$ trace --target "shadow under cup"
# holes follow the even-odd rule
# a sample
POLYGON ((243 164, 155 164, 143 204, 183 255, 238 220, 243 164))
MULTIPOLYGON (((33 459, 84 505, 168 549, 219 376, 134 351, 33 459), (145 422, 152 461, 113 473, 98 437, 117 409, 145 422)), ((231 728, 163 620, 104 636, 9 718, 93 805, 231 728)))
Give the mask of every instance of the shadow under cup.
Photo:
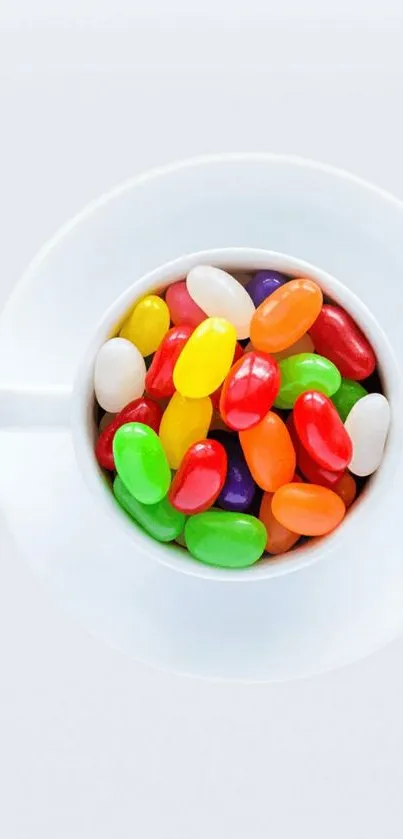
POLYGON ((400 440, 394 421, 394 407, 398 400, 400 376, 397 363, 386 336, 376 319, 359 298, 340 282, 325 272, 306 262, 277 252, 248 248, 226 248, 190 254, 159 267, 136 281, 109 308, 94 334, 76 377, 73 398, 73 436, 78 465, 102 515, 109 516, 113 526, 123 529, 134 548, 134 558, 139 553, 178 572, 223 581, 244 581, 271 577, 295 571, 333 552, 343 549, 344 540, 351 536, 357 517, 366 515, 370 526, 372 505, 376 504, 379 493, 386 491, 391 478, 400 440), (286 554, 274 557, 265 554, 256 564, 241 570, 222 569, 201 564, 179 545, 158 543, 139 528, 118 506, 111 491, 111 484, 95 460, 94 449, 98 431, 95 419, 95 400, 93 386, 94 363, 98 350, 107 339, 116 335, 128 312, 139 299, 148 293, 161 292, 171 284, 185 277, 188 271, 197 264, 214 265, 235 274, 240 280, 258 270, 274 269, 293 277, 307 277, 316 281, 330 300, 346 309, 363 331, 374 348, 378 361, 377 371, 382 391, 388 398, 391 408, 391 427, 382 463, 378 471, 370 478, 343 522, 333 533, 301 544, 286 554))

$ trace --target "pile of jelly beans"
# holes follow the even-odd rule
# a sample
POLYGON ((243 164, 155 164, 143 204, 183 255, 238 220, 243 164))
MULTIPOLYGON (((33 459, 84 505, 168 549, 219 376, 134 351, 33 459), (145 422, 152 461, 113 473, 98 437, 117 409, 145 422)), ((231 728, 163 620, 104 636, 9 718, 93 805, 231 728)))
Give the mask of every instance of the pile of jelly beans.
POLYGON ((366 480, 380 465, 389 428, 390 408, 379 382, 374 351, 365 335, 345 310, 324 298, 320 286, 309 278, 292 279, 274 270, 260 270, 243 283, 222 269, 200 264, 161 294, 149 294, 136 304, 116 336, 106 341, 98 353, 95 365, 94 384, 99 416, 103 411, 95 452, 99 465, 112 476, 114 498, 136 524, 159 542, 177 541, 198 561, 230 569, 250 566, 264 555, 281 555, 308 537, 324 536, 337 528, 366 480))

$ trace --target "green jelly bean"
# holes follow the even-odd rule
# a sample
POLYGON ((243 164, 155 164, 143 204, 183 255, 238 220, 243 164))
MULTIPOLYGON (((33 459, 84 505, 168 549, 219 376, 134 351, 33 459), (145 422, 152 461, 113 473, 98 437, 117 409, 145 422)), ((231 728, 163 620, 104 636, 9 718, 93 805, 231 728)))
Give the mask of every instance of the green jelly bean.
POLYGON ((113 441, 113 451, 116 470, 127 490, 139 501, 144 504, 155 504, 167 494, 171 480, 171 474, 167 458, 159 438, 153 429, 141 423, 134 422, 123 425, 116 432, 113 441))
POLYGON ((332 400, 341 419, 344 423, 353 406, 362 398, 368 395, 367 390, 358 382, 350 379, 342 378, 340 387, 332 397, 332 400))
POLYGON ((116 499, 119 504, 129 515, 136 522, 151 536, 155 539, 161 542, 169 542, 178 538, 182 532, 184 527, 186 518, 184 514, 173 508, 166 496, 155 504, 143 504, 131 495, 126 488, 119 476, 116 476, 113 486, 113 491, 116 499))
POLYGON ((189 517, 186 523, 184 533, 186 546, 193 557, 206 564, 225 568, 242 568, 250 566, 258 560, 263 554, 267 538, 266 530, 262 522, 253 516, 246 514, 216 510, 209 511, 189 517))
POLYGON ((286 409, 292 409, 299 395, 309 390, 316 390, 330 397, 339 389, 341 382, 341 376, 335 365, 327 359, 314 353, 302 353, 280 360, 279 365, 281 377, 281 384, 279 392, 274 404, 277 408, 286 409))

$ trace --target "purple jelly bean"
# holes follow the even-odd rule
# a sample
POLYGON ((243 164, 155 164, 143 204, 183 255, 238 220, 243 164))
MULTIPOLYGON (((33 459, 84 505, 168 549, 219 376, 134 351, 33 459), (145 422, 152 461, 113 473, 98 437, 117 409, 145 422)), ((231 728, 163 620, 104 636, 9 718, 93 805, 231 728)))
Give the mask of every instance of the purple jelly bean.
POLYGON ((216 504, 225 510, 241 512, 247 510, 252 503, 256 489, 256 485, 251 475, 245 460, 238 438, 234 435, 228 432, 216 430, 210 433, 209 436, 219 441, 224 447, 226 451, 228 459, 228 463, 227 476, 222 490, 217 499, 216 504))
POLYGON ((283 285, 289 279, 286 275, 274 270, 260 270, 249 281, 245 287, 257 308, 270 294, 271 294, 279 287, 283 285))

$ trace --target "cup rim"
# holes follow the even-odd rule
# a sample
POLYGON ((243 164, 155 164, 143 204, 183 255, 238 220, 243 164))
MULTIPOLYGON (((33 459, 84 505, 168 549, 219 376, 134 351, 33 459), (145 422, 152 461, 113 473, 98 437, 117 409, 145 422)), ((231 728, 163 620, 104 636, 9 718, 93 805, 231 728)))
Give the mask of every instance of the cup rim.
POLYGON ((342 549, 355 520, 373 505, 378 504, 379 494, 392 475, 400 442, 394 419, 399 414, 396 406, 403 401, 397 361, 386 335, 374 316, 358 296, 332 275, 304 260, 271 250, 238 246, 205 250, 184 255, 161 265, 135 280, 109 307, 95 329, 76 374, 72 397, 72 436, 79 468, 88 488, 112 523, 120 527, 138 551, 177 572, 201 578, 234 582, 242 582, 267 579, 297 571, 342 549), (115 334, 117 326, 130 307, 144 294, 163 289, 182 278, 195 264, 212 264, 230 271, 251 272, 263 269, 279 270, 291 276, 306 276, 317 281, 325 293, 349 312, 371 341, 377 356, 384 388, 390 401, 392 422, 381 466, 342 524, 335 532, 309 542, 283 555, 263 558, 248 568, 235 570, 205 565, 195 559, 176 543, 161 544, 137 527, 117 505, 108 482, 97 463, 94 453, 95 426, 93 416, 94 397, 93 386, 93 371, 97 352, 104 342, 115 334))

